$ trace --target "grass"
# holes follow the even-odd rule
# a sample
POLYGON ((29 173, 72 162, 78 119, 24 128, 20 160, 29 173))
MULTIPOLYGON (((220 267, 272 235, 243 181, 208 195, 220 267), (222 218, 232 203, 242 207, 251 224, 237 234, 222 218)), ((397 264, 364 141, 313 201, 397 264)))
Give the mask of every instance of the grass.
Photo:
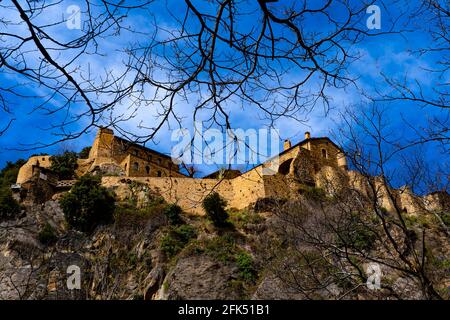
POLYGON ((426 215, 422 214, 414 215, 409 215, 405 214, 404 216, 403 214, 403 218, 407 227, 409 228, 417 226, 426 228, 430 228, 433 223, 433 217, 426 215))
POLYGON ((222 263, 227 263, 236 264, 239 271, 239 279, 247 283, 254 283, 257 278, 257 272, 253 258, 249 253, 238 246, 232 236, 228 234, 221 236, 217 236, 211 239, 201 241, 193 242, 193 246, 191 248, 191 252, 199 254, 205 254, 222 263))
POLYGON ((46 245, 50 245, 56 242, 58 239, 55 229, 47 222, 44 226, 40 231, 38 235, 38 238, 40 242, 46 245))
POLYGON ((184 249, 189 242, 197 236, 196 230, 193 226, 186 224, 182 224, 184 225, 170 227, 168 232, 162 239, 160 245, 161 250, 169 259, 172 258, 176 255, 183 249, 184 249))
POLYGON ((232 209, 228 210, 229 216, 229 217, 228 221, 234 225, 239 228, 245 228, 250 224, 259 224, 263 222, 265 218, 261 217, 258 213, 252 213, 247 210, 243 210, 232 209))
POLYGON ((326 193, 322 188, 306 186, 304 186, 300 189, 300 193, 306 197, 308 199, 316 201, 326 201, 331 199, 329 198, 328 198, 326 193))

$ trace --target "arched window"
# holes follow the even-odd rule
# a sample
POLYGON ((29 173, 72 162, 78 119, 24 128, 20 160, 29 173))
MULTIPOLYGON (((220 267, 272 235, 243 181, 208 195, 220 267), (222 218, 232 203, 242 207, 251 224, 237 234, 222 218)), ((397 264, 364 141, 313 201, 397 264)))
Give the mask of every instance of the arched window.
POLYGON ((145 168, 147 175, 150 174, 150 168, 151 167, 147 166, 145 168))
POLYGON ((162 172, 161 171, 157 171, 157 176, 160 177, 162 176, 162 172))
POLYGON ((289 159, 285 161, 279 166, 278 172, 281 174, 286 175, 290 172, 290 167, 293 159, 289 159))
POLYGON ((322 156, 323 158, 327 158, 327 153, 326 149, 322 149, 321 152, 322 150, 322 156))
POLYGON ((136 162, 134 162, 133 165, 133 170, 135 171, 139 171, 139 164, 136 162))

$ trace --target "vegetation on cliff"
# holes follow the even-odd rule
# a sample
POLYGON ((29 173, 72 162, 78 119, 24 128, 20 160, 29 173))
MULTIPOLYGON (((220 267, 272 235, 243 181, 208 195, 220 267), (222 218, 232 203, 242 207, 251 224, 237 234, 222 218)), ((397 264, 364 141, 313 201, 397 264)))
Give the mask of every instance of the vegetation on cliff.
POLYGON ((101 182, 100 178, 88 175, 85 175, 75 184, 71 191, 65 194, 60 201, 66 220, 69 226, 77 230, 88 232, 93 231, 98 225, 109 222, 112 220, 115 207, 115 199, 109 190, 101 186, 101 182))
POLYGON ((0 171, 0 220, 10 219, 16 216, 20 213, 21 209, 19 203, 14 199, 10 188, 16 181, 19 169, 26 162, 21 159, 14 163, 12 162, 7 162, 6 166, 0 171))
POLYGON ((73 179, 75 175, 75 171, 77 168, 77 160, 78 156, 76 152, 66 151, 59 155, 52 156, 50 159, 51 163, 51 167, 50 168, 54 173, 58 175, 59 179, 64 180, 69 180, 73 179))
POLYGON ((205 197, 202 204, 203 207, 207 216, 213 223, 217 227, 222 227, 226 226, 227 221, 228 217, 228 213, 226 212, 225 208, 227 204, 226 200, 221 197, 217 192, 213 192, 205 197))

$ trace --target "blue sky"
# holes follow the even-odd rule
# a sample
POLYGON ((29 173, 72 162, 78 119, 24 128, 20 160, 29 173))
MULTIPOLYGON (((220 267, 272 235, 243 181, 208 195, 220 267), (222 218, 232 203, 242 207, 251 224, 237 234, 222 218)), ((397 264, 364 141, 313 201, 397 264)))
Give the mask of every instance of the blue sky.
MULTIPOLYGON (((302 139, 305 131, 311 131, 313 136, 329 136, 340 126, 338 114, 346 107, 363 104, 368 101, 362 93, 374 94, 375 89, 388 93, 390 89, 383 80, 382 73, 390 77, 401 77, 407 74, 409 80, 419 80, 425 92, 430 92, 439 80, 423 70, 435 66, 440 53, 419 57, 409 52, 432 41, 429 36, 418 28, 412 28, 409 32, 368 37, 350 49, 361 54, 361 58, 350 65, 349 74, 357 78, 358 87, 350 86, 344 89, 330 88, 328 92, 331 98, 331 110, 327 113, 319 106, 310 113, 301 117, 305 120, 301 123, 284 118, 275 122, 275 126, 280 132, 281 140, 290 139, 295 143, 302 139)), ((11 113, 0 112, 0 129, 12 118, 16 119, 9 130, 0 138, 0 168, 8 161, 12 161, 42 152, 53 154, 69 149, 78 151, 92 142, 96 132, 91 130, 77 139, 49 147, 32 150, 21 150, 40 143, 46 144, 56 139, 57 130, 47 130, 48 126, 59 123, 66 115, 60 112, 52 115, 47 115, 31 111, 43 101, 38 98, 24 99, 10 96, 9 101, 11 113)), ((83 56, 79 61, 82 70, 92 69, 100 75, 107 69, 118 75, 123 68, 124 55, 123 50, 130 44, 145 43, 145 37, 124 31, 119 35, 99 40, 99 49, 103 56, 83 56)), ((393 131, 399 138, 406 140, 413 138, 413 131, 404 124, 403 118, 416 127, 426 126, 429 117, 446 117, 442 111, 403 102, 382 103, 393 131)), ((176 24, 173 17, 168 14, 168 8, 178 13, 177 18, 182 19, 185 4, 182 0, 155 1, 151 11, 138 11, 129 15, 126 20, 127 24, 141 31, 152 32, 152 27, 148 20, 154 18, 158 26, 166 30, 176 30, 176 24)), ((259 113, 240 109, 239 103, 230 103, 227 107, 234 128, 257 129, 266 127, 268 121, 262 120, 259 113)), ((143 128, 152 124, 158 107, 141 106, 138 112, 123 126, 133 132, 142 132, 143 128)), ((165 126, 153 142, 146 145, 164 153, 169 153, 174 143, 170 141, 171 127, 165 126)), ((59 5, 52 8, 52 14, 41 17, 43 23, 66 16, 67 6, 80 2, 63 0, 59 5)), ((447 162, 448 158, 437 145, 430 145, 421 151, 429 161, 447 162)), ((390 25, 389 18, 396 16, 399 12, 393 4, 382 7, 382 30, 390 25)), ((67 29, 63 24, 52 29, 61 39, 69 39, 78 36, 80 31, 67 29)), ((0 68, 0 84, 23 83, 23 79, 14 75, 4 73, 0 68)), ((20 92, 32 95, 37 94, 46 89, 27 84, 19 88, 20 92)), ((12 10, 2 10, 0 17, 6 17, 12 20, 17 19, 17 13, 12 10)), ((311 30, 325 28, 320 21, 311 20, 306 23, 311 30)), ((189 116, 191 112, 187 102, 179 101, 179 110, 189 116)), ((249 14, 248 20, 244 17, 240 22, 243 28, 250 27, 254 22, 249 14)), ((72 130, 79 130, 85 125, 86 118, 68 127, 72 130)), ((122 105, 118 106, 114 112, 129 112, 126 99, 122 105)), ((202 173, 207 173, 217 169, 217 166, 201 166, 202 173)), ((15 26, 10 31, 20 33, 27 32, 20 26, 15 26)), ((61 54, 56 57, 63 62, 71 57, 61 54)), ((54 108, 61 104, 61 100, 55 99, 51 102, 54 108)), ((167 37, 167 32, 160 30, 157 36, 162 38, 167 37)), ((85 106, 78 104, 73 112, 80 112, 85 106)), ((203 4, 202 9, 209 10, 208 4, 203 4)), ((185 124, 188 129, 191 124, 188 119, 185 124)), ((99 101, 106 98, 99 95, 99 101)), ((315 84, 308 84, 312 89, 315 84)), ((8 0, 2 4, 8 5, 8 0)))

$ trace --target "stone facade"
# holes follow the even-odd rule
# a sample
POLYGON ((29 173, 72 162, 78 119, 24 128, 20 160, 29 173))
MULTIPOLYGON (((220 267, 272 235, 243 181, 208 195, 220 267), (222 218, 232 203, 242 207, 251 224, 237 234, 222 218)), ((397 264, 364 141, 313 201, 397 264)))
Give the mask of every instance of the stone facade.
POLYGON ((104 128, 100 128, 90 151, 89 159, 79 159, 79 166, 78 175, 81 175, 98 170, 107 174, 131 177, 151 177, 174 176, 184 176, 179 173, 178 166, 172 161, 171 157, 153 150, 115 136, 112 130, 104 128))
MULTIPOLYGON (((184 177, 179 171, 177 164, 173 163, 171 157, 145 147, 130 142, 115 136, 112 130, 104 128, 100 128, 98 132, 91 148, 88 159, 78 159, 78 167, 76 171, 77 176, 81 176, 87 173, 101 173, 105 175, 135 177, 158 177, 171 176, 184 177)), ((37 167, 44 168, 49 168, 51 164, 50 156, 33 156, 20 168, 17 180, 17 184, 22 184, 32 179, 37 167)))

